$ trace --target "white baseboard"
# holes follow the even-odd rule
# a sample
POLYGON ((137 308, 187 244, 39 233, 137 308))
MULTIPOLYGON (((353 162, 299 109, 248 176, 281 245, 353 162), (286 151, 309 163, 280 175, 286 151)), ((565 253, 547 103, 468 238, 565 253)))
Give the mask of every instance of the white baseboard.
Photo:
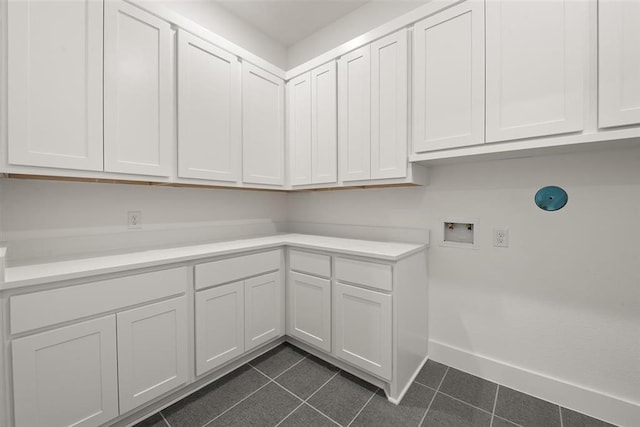
POLYGON ((505 386, 554 403, 581 413, 624 427, 635 427, 640 426, 640 403, 630 401, 595 390, 571 383, 517 366, 466 351, 434 340, 429 340, 429 359, 436 361, 505 386))

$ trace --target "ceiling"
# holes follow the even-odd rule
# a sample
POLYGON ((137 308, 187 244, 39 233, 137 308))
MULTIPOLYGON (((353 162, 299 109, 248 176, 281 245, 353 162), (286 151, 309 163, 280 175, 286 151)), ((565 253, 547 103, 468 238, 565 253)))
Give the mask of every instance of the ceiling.
POLYGON ((215 0, 215 3, 221 6, 237 17, 253 26, 271 38, 288 47, 305 38, 336 20, 369 2, 371 0, 327 0, 323 1, 307 0, 215 0))

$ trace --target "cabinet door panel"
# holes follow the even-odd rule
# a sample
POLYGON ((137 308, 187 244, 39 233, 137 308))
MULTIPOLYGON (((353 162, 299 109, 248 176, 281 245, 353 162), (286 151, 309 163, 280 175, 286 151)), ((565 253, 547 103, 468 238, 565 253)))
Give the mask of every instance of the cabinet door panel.
POLYGON ((282 283, 279 271, 245 280, 245 351, 248 351, 270 340, 283 335, 284 327, 284 314, 282 310, 283 296, 284 296, 282 283))
POLYGON ((170 176, 172 160, 171 151, 172 144, 171 125, 172 115, 171 106, 172 70, 170 58, 171 50, 171 29, 169 24, 125 2, 113 0, 105 3, 105 171, 158 176, 170 176))
POLYGON ((414 30, 414 124, 413 151, 420 152, 484 143, 484 3, 479 1, 469 0, 463 3, 432 16, 416 24, 414 30))
POLYGON ((239 179, 241 131, 240 81, 241 77, 240 63, 237 57, 184 31, 180 31, 178 37, 178 173, 180 177, 234 182, 239 179))
POLYGON ((85 427, 102 425, 118 415, 118 378, 116 354, 116 332, 115 315, 104 317, 18 339, 12 342, 13 362, 13 376, 15 423, 17 427, 66 426, 72 425, 85 427))
POLYGON ((282 80, 246 62, 242 62, 242 118, 243 182, 257 184, 284 185, 284 84, 282 80))
POLYGON ((103 105, 102 81, 103 65, 103 11, 102 2, 86 0, 60 2, 48 1, 22 0, 8 2, 8 164, 87 170, 103 170, 103 127, 102 123, 103 105))
POLYGON ((335 286, 334 311, 334 331, 336 339, 335 355, 340 358, 375 375, 387 380, 391 380, 391 359, 392 347, 391 324, 392 320, 391 295, 381 293, 343 284, 338 282, 335 286))
POLYGON ((186 298, 184 296, 134 309, 117 314, 118 349, 119 389, 120 412, 125 413, 185 383, 187 379, 187 335, 186 298))
POLYGON ((289 300, 289 334, 307 343, 315 346, 327 352, 331 352, 331 280, 314 277, 299 273, 290 272, 290 283, 288 296, 289 300))
POLYGON ((303 185, 312 183, 311 175, 312 165, 312 148, 311 144, 312 130, 312 90, 311 77, 310 73, 306 73, 292 80, 288 83, 289 135, 289 147, 290 179, 291 185, 303 185))
POLYGON ((368 45, 340 58, 338 67, 339 137, 340 180, 344 181, 367 180, 371 177, 371 74, 370 46, 368 45))
POLYGON ((545 1, 526 1, 494 0, 486 3, 486 104, 486 124, 487 142, 491 142, 579 131, 583 130, 586 56, 586 46, 588 38, 588 21, 585 2, 569 0, 545 1))
POLYGON ((407 31, 403 29, 371 44, 371 178, 376 179, 405 177, 407 165, 408 89, 408 68, 407 31))
POLYGON ((333 183, 337 181, 337 108, 336 63, 333 61, 311 71, 312 103, 311 111, 312 121, 312 147, 311 166, 312 180, 313 184, 326 183, 333 183))
POLYGON ((200 375, 223 364, 228 361, 243 354, 244 350, 244 282, 237 282, 201 291, 196 294, 196 374, 200 375))
POLYGON ((599 31, 598 35, 599 47, 599 127, 607 127, 640 124, 640 2, 634 1, 599 1, 599 31))

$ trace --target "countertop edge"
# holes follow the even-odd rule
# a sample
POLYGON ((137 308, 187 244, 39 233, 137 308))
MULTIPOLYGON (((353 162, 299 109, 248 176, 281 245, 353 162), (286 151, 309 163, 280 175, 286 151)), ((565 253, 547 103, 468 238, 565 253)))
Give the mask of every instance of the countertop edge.
MULTIPOLYGON (((247 242, 246 246, 241 247, 206 251, 201 253, 192 253, 181 256, 163 256, 161 251, 170 251, 179 249, 197 251, 196 247, 204 245, 196 245, 157 250, 142 251, 125 254, 133 257, 145 254, 153 258, 152 252, 158 252, 157 256, 153 259, 127 263, 115 263, 111 265, 105 260, 105 266, 57 274, 45 274, 24 279, 11 280, 0 282, 0 292, 12 290, 45 284, 74 280, 129 271, 200 260, 210 258, 275 248, 293 247, 303 249, 331 252, 346 255, 377 259, 382 261, 395 262, 419 252, 428 248, 428 244, 374 241, 378 244, 393 244, 402 243, 412 247, 395 256, 372 251, 344 248, 310 242, 300 242, 299 239, 307 236, 311 238, 320 237, 344 242, 348 241, 367 242, 362 240, 298 234, 285 234, 266 237, 274 239, 270 242, 260 242, 259 239, 265 239, 265 237, 216 242, 211 244, 228 244, 232 242, 247 242), (298 239, 291 239, 294 235, 298 239), (253 244, 251 240, 257 240, 253 244)), ((10 274, 12 269, 23 268, 32 268, 36 269, 43 266, 57 264, 52 262, 5 268, 5 275, 10 274)), ((101 257, 85 259, 98 261, 101 257)), ((73 262, 72 259, 65 262, 73 262)))

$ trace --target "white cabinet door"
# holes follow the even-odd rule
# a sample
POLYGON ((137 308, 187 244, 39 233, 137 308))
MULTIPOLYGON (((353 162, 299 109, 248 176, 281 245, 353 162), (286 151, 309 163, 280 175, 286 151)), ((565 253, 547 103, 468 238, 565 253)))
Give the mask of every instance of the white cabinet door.
POLYGON ((85 427, 102 425, 118 415, 118 394, 117 383, 118 379, 116 349, 116 331, 115 316, 109 316, 17 339, 12 342, 14 406, 16 427, 35 427, 48 426, 52 427, 73 426, 85 427))
POLYGON ((583 129, 587 47, 588 31, 587 2, 570 0, 539 1, 535 0, 516 1, 506 0, 486 1, 486 141, 492 142, 580 131, 583 129))
POLYGON ((371 175, 371 179, 399 178, 407 176, 408 116, 408 31, 404 29, 371 44, 371 175))
POLYGON ((179 177, 234 182, 239 180, 241 145, 241 125, 240 84, 241 74, 239 58, 201 39, 183 31, 178 32, 178 173, 179 177))
POLYGON ((484 56, 484 2, 475 0, 469 0, 436 14, 417 23, 414 28, 413 96, 414 102, 413 137, 413 151, 417 153, 422 152, 484 143, 484 95, 485 79, 484 56))
POLYGON ((103 128, 102 124, 103 104, 103 7, 102 2, 91 0, 65 1, 47 1, 23 0, 8 2, 8 164, 87 170, 103 170, 103 128))
POLYGON ((185 383, 187 379, 187 335, 186 296, 172 299, 130 310, 117 314, 118 350, 119 391, 120 413, 125 413, 185 383))
POLYGON ((284 327, 283 297, 284 297, 282 281, 279 272, 274 272, 245 280, 245 351, 248 351, 270 340, 283 335, 284 327))
POLYGON ((344 181, 367 180, 371 178, 371 74, 370 45, 367 45, 340 58, 338 66, 338 89, 339 117, 338 124, 339 130, 338 141, 339 147, 340 179, 344 181))
POLYGON ((104 145, 105 171, 112 172, 160 176, 170 176, 172 163, 172 85, 173 71, 170 59, 171 49, 171 29, 168 23, 121 0, 105 1, 105 112, 104 121, 105 141, 104 145))
POLYGON ((311 160, 311 180, 313 184, 337 182, 337 99, 336 62, 332 61, 311 71, 311 115, 312 119, 311 124, 312 129, 311 146, 312 155, 311 160))
POLYGON ((244 281, 234 283, 213 288, 196 293, 195 320, 196 336, 196 374, 201 375, 244 353, 244 281))
POLYGON ((243 162, 243 182, 253 184, 284 185, 284 82, 279 78, 246 62, 242 62, 242 140, 243 162))
POLYGON ((288 129, 289 159, 290 181, 291 185, 300 185, 311 184, 312 162, 312 149, 311 145, 312 129, 312 94, 311 73, 306 73, 288 82, 287 86, 288 94, 288 129))
POLYGON ((302 341, 317 347, 327 352, 331 352, 331 284, 330 280, 315 277, 290 271, 290 279, 287 296, 288 300, 288 333, 302 341))
POLYGON ((334 286, 334 325, 335 343, 334 352, 336 356, 379 377, 387 380, 391 380, 392 332, 392 314, 391 295, 343 284, 338 282, 334 286))
POLYGON ((602 1, 598 3, 599 25, 598 34, 599 52, 599 128, 639 124, 640 118, 640 2, 636 1, 610 0, 602 1))

